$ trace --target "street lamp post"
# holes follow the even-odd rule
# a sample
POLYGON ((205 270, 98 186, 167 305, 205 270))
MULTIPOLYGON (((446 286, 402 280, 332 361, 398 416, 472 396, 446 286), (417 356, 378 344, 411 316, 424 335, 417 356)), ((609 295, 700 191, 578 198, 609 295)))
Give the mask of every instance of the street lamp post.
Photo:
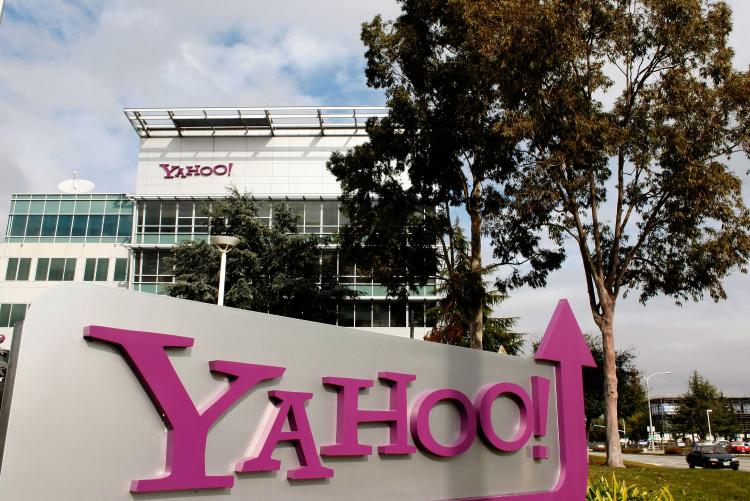
POLYGON ((651 407, 649 388, 649 380, 653 377, 659 375, 667 375, 672 373, 668 371, 660 371, 650 375, 645 378, 646 383, 647 395, 647 400, 649 412, 649 439, 651 451, 654 452, 655 450, 653 436, 654 432, 651 407))
POLYGON ((712 409, 707 409, 706 411, 708 426, 708 436, 709 440, 712 440, 713 439, 711 430, 710 413, 712 413, 712 409))
POLYGON ((240 243, 240 238, 229 236, 218 235, 210 237, 210 244, 215 247, 220 251, 221 255, 219 286, 218 299, 217 303, 220 307, 224 305, 224 300, 226 268, 226 254, 240 243))

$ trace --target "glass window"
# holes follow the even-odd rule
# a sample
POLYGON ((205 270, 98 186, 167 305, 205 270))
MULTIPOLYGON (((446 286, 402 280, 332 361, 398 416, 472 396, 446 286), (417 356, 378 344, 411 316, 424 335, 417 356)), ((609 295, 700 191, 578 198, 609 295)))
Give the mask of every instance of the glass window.
POLYGON ((15 281, 17 276, 18 268, 18 258, 9 258, 6 270, 6 274, 5 279, 7 281, 15 281))
POLYGON ((150 201, 145 203, 144 210, 145 226, 158 226, 159 222, 160 214, 160 202, 156 201, 150 201))
POLYGON ((105 258, 101 258, 97 260, 95 280, 98 281, 107 281, 109 268, 109 259, 105 258))
POLYGON ((389 327, 389 313, 388 302, 373 302, 373 316, 372 327, 389 327))
POLYGON ((69 215, 60 215, 58 218, 56 236, 61 237, 70 237, 73 216, 69 215))
POLYGON ((54 236, 57 222, 57 215, 45 215, 43 218, 41 236, 54 236))
POLYGON ((25 281, 29 279, 31 258, 9 258, 6 273, 5 280, 10 281, 25 281))
POLYGON ((338 201, 323 201, 323 225, 332 226, 338 226, 338 201))
POLYGON ((255 201, 258 208, 257 216, 261 218, 266 218, 270 217, 270 202, 266 201, 255 201))
POLYGON ((44 206, 45 202, 43 200, 41 201, 31 201, 30 203, 29 212, 31 213, 38 214, 42 214, 44 211, 44 206))
POLYGON ((337 275, 337 252, 333 251, 323 250, 322 253, 322 269, 323 273, 333 275, 337 275))
POLYGON ((176 223, 177 211, 177 206, 176 202, 162 202, 161 207, 161 211, 160 224, 162 227, 161 232, 174 232, 174 227, 176 223))
POLYGON ((26 232, 26 236, 39 236, 41 230, 42 216, 38 215, 32 215, 28 217, 26 232))
POLYGON ((58 200, 47 200, 44 210, 45 214, 56 214, 59 212, 60 206, 60 201, 58 200))
POLYGON ((354 276, 355 272, 354 262, 346 259, 341 256, 340 255, 339 270, 340 275, 347 276, 354 276))
POLYGON ((11 305, 9 304, 0 304, 0 327, 9 327, 9 321, 10 317, 11 305))
POLYGON ((24 281, 29 280, 30 274, 31 262, 31 258, 19 258, 18 272, 15 280, 24 281))
POLYGON ((410 316, 410 320, 412 320, 412 314, 413 316, 413 322, 415 327, 424 327, 424 302, 409 302, 410 316))
POLYGON ((355 327, 371 327, 372 323, 371 316, 371 302, 359 301, 355 303, 355 327))
POLYGON ((117 228, 119 215, 115 215, 109 214, 104 216, 102 236, 107 237, 112 237, 117 236, 117 228))
POLYGON ((80 214, 86 214, 89 212, 90 204, 90 200, 77 200, 75 203, 75 213, 80 214))
POLYGON ((89 218, 88 226, 86 235, 89 237, 97 237, 101 236, 103 221, 103 215, 90 215, 89 218))
POLYGON ((171 253, 167 252, 159 252, 158 259, 158 275, 171 275, 173 271, 173 266, 168 262, 171 257, 171 253))
POLYGON ((354 326, 354 304, 350 302, 344 303, 339 306, 339 319, 338 324, 339 326, 352 327, 354 326))
POLYGON ((321 202, 305 202, 305 226, 319 226, 321 221, 321 202))
POLYGON ((110 213, 118 214, 120 211, 120 207, 123 203, 119 200, 108 200, 105 205, 104 212, 112 214, 110 213))
POLYGON ((406 304, 401 302, 390 302, 390 327, 406 327, 406 304))
POLYGON ((88 219, 88 216, 84 215, 77 215, 73 217, 72 231, 71 235, 74 237, 81 237, 85 236, 86 232, 86 228, 88 219))
POLYGON ((11 307, 9 323, 8 327, 12 327, 18 322, 24 321, 27 308, 27 304, 12 304, 11 307))
POLYGON ((67 258, 65 261, 65 268, 63 278, 64 281, 72 281, 74 280, 76 264, 77 261, 76 258, 67 258))
POLYGON ((39 258, 37 261, 37 265, 35 277, 35 281, 45 281, 47 280, 49 265, 49 258, 39 258))
POLYGON ((0 327, 13 327, 15 323, 24 320, 27 308, 27 304, 0 304, 0 327))
POLYGON ((85 262, 84 277, 84 281, 93 281, 95 276, 96 266, 96 258, 87 258, 85 262))
POLYGON ((28 213, 29 209, 29 201, 22 200, 18 200, 15 202, 14 211, 16 213, 28 213))
POLYGON ((16 215, 12 217, 10 225, 10 236, 16 236, 20 237, 24 236, 25 232, 25 228, 27 220, 27 216, 20 216, 16 215))
POLYGON ((157 270, 158 254, 154 252, 144 252, 143 254, 142 275, 157 275, 157 270))
POLYGON ((75 206, 75 202, 72 200, 62 200, 60 204, 60 212, 63 213, 71 214, 74 212, 75 206))
POLYGON ((64 276, 65 267, 66 261, 64 258, 51 258, 50 261, 48 280, 51 281, 62 281, 64 276))
POLYGON ((105 201, 101 201, 97 200, 91 202, 90 211, 92 213, 103 213, 105 210, 105 201))
POLYGON ((123 237, 130 236, 132 232, 132 223, 133 215, 123 215, 120 216, 118 232, 118 236, 123 237))
POLYGON ((117 258, 115 261, 114 273, 113 280, 119 282, 126 281, 128 277, 127 276, 128 259, 124 258, 117 258))

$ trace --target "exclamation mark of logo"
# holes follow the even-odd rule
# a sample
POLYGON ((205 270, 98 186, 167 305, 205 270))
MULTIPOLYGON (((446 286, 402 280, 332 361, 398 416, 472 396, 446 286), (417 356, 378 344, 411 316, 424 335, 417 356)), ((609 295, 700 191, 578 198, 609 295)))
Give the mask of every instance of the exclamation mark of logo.
POLYGON ((232 169, 233 165, 230 161, 230 163, 228 163, 228 177, 231 177, 232 169))
MULTIPOLYGON (((531 376, 531 383, 532 397, 534 420, 534 437, 539 438, 544 437, 547 432, 547 421, 549 396, 550 380, 539 376, 531 376)), ((532 450, 533 458, 537 460, 545 459, 549 459, 549 447, 541 445, 533 445, 532 450)))

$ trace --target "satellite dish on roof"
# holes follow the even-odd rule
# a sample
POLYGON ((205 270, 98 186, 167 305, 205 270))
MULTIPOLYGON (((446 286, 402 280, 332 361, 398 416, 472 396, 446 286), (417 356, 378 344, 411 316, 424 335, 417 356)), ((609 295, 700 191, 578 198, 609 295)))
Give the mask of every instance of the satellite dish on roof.
POLYGON ((95 184, 91 181, 78 178, 78 174, 75 170, 73 173, 73 179, 66 180, 58 184, 58 190, 64 193, 75 194, 87 193, 91 191, 95 188, 95 184))

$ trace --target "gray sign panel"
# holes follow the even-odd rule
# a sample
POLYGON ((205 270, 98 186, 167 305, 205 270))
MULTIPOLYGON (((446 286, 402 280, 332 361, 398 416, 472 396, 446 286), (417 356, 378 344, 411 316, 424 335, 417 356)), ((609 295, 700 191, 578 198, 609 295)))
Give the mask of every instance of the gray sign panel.
POLYGON ((561 456, 555 364, 524 358, 494 354, 146 294, 82 285, 53 288, 35 302, 27 317, 18 343, 12 406, 7 411, 7 433, 0 474, 0 497, 10 500, 74 500, 299 499, 312 500, 389 499, 438 500, 552 491, 561 485, 561 456), (177 415, 176 406, 194 403, 195 417, 208 419, 205 447, 205 476, 231 478, 231 488, 163 491, 151 480, 170 476, 170 470, 191 468, 168 454, 186 445, 179 436, 190 416, 177 415), (372 454, 317 455, 318 451, 346 440, 343 422, 354 417, 342 401, 341 377, 370 381, 372 386, 360 383, 356 410, 391 410, 397 407, 395 386, 386 373, 414 375, 406 391, 409 435, 394 439, 404 421, 359 423, 354 441, 373 448, 372 454), (244 376, 228 376, 235 363, 283 368, 283 374, 239 389, 244 376), (280 465, 278 470, 247 467, 243 473, 241 465, 257 456, 265 444, 280 465), (317 462, 332 475, 292 480, 289 471, 305 471, 300 461, 317 462), (301 442, 293 440, 308 429, 314 441, 315 457, 300 455, 301 442), (414 453, 379 453, 377 447, 392 444, 396 439, 416 448, 414 453), (169 348, 145 347, 158 334, 179 337, 169 348), (166 353, 174 378, 163 371, 156 382, 159 353, 166 353), (211 406, 232 392, 237 393, 219 414, 209 417, 211 406), (110 332, 134 342, 131 347, 105 339, 110 332), (167 388, 170 384, 187 392, 180 403, 167 388), (305 407, 285 405, 306 392, 305 407), (459 394, 474 406, 470 409, 461 406, 459 394), (536 382, 552 383, 539 392, 536 382), (493 387, 497 394, 481 400, 493 387), (279 443, 268 443, 275 432, 279 443), (507 446, 520 436, 522 443, 507 446))

